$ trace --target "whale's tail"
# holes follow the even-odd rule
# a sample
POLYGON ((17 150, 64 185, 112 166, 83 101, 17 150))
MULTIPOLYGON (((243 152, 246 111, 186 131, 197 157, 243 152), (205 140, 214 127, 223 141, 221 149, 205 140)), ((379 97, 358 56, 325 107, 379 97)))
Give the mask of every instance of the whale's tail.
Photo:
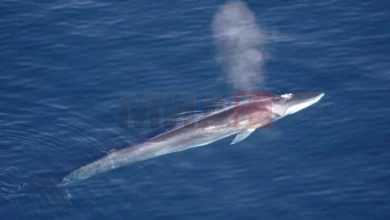
POLYGON ((88 178, 107 171, 114 169, 116 165, 114 162, 115 158, 111 158, 113 157, 113 153, 112 153, 95 161, 84 166, 72 172, 63 178, 61 182, 57 185, 60 188, 66 188, 68 185, 77 183, 78 182, 88 178))
POLYGON ((136 146, 127 147, 120 150, 115 151, 111 152, 103 157, 76 170, 65 176, 62 180, 58 185, 61 188, 66 188, 66 186, 73 184, 89 178, 96 175, 130 164, 140 161, 152 158, 161 154, 159 151, 159 145, 152 143, 144 143, 136 146))

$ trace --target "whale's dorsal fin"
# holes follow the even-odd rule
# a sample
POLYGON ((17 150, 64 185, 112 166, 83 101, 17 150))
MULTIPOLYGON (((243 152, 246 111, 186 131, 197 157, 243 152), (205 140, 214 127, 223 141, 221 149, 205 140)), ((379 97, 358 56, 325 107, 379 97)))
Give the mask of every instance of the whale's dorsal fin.
POLYGON ((116 149, 115 148, 110 150, 106 153, 109 154, 110 154, 116 151, 116 149))
POLYGON ((239 133, 238 133, 234 140, 231 142, 231 146, 232 145, 240 141, 241 141, 247 137, 254 131, 256 130, 254 129, 248 129, 243 131, 239 133))

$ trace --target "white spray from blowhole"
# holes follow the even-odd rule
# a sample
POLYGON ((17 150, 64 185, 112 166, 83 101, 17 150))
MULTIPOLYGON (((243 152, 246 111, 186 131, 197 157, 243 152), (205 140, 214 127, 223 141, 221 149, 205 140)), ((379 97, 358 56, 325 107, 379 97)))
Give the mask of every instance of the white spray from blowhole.
POLYGON ((212 29, 214 41, 217 49, 218 57, 218 61, 222 66, 228 75, 228 79, 236 90, 247 91, 253 90, 264 82, 265 45, 266 38, 265 33, 256 23, 255 15, 246 5, 244 2, 235 0, 226 3, 221 6, 220 7, 214 16, 212 23, 212 29))

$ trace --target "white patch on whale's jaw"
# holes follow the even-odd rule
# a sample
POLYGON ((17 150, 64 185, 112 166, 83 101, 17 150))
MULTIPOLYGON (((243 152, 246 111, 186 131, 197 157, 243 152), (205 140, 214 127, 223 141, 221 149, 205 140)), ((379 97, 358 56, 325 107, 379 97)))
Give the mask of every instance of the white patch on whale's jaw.
POLYGON ((278 119, 283 116, 287 114, 284 113, 286 113, 287 107, 285 104, 273 103, 272 106, 273 120, 278 119))

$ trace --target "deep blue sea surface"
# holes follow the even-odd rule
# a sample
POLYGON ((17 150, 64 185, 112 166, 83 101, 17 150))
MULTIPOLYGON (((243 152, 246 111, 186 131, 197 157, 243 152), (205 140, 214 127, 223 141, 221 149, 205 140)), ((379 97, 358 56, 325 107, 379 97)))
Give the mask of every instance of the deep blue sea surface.
MULTIPOLYGON (((223 100, 230 100, 238 89, 218 60, 212 25, 213 17, 225 1, 193 0, 139 1, 68 0, 54 1, 30 0, 3 0, 0 4, 0 219, 169 219, 313 219, 317 220, 340 219, 390 219, 390 205, 390 5, 387 1, 373 0, 353 0, 245 1, 265 36, 261 46, 264 58, 260 73, 263 78, 256 89, 277 94, 298 91, 323 91, 326 95, 319 103, 275 123, 268 129, 259 129, 242 142, 230 146, 231 137, 209 145, 155 158, 96 176, 60 192, 55 186, 66 174, 104 155, 112 149, 125 147, 162 130, 150 128, 139 129, 120 127, 121 95, 133 92, 187 92, 196 94, 200 109, 215 106, 223 100)), ((183 108, 183 113, 194 109, 183 108)))

